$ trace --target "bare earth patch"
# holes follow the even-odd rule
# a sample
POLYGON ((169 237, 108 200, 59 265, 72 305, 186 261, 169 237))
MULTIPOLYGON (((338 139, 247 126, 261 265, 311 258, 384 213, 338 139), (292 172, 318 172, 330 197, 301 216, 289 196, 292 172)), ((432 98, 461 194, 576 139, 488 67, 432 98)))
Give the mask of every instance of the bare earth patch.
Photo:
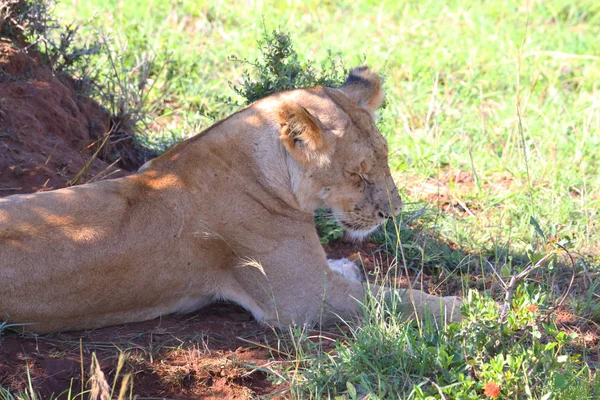
POLYGON ((434 177, 430 177, 425 180, 418 178, 409 179, 406 188, 409 195, 414 198, 419 198, 427 201, 431 204, 437 206, 442 212, 464 216, 476 216, 482 212, 482 206, 478 202, 474 200, 474 195, 479 188, 494 194, 502 193, 509 189, 515 183, 513 178, 507 174, 499 175, 478 184, 477 183, 477 178, 471 171, 455 170, 446 170, 440 172, 438 176, 434 177))
POLYGON ((215 399, 231 398, 241 399, 276 391, 282 389, 268 382, 266 373, 256 368, 261 368, 271 362, 269 351, 259 346, 249 345, 248 341, 264 343, 264 337, 273 335, 272 331, 258 324, 242 309, 232 305, 217 304, 190 315, 171 317, 122 326, 111 327, 84 332, 63 333, 36 337, 29 335, 10 334, 1 339, 0 354, 0 385, 16 391, 25 390, 28 384, 27 369, 32 379, 34 389, 40 392, 42 398, 49 398, 71 388, 75 394, 81 391, 81 352, 86 379, 93 351, 97 355, 101 368, 108 378, 108 382, 112 383, 119 353, 125 353, 125 366, 119 376, 129 373, 133 374, 134 394, 144 397, 164 397, 178 399, 198 398, 215 399))
MULTIPOLYGON (((93 152, 86 149, 110 130, 110 119, 107 112, 91 100, 78 94, 75 81, 67 76, 54 74, 50 67, 41 63, 40 55, 33 51, 26 52, 18 49, 26 44, 2 38, 0 42, 0 196, 54 189, 66 186, 88 162, 93 152)), ((95 159, 83 177, 83 182, 100 173, 107 174, 115 171, 104 161, 95 159)))

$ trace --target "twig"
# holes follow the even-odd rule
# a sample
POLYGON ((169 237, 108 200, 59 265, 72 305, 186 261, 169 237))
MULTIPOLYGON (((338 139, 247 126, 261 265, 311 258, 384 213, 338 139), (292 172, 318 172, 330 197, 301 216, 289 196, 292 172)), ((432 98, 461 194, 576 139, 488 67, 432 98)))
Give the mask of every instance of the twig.
MULTIPOLYGON (((88 161, 83 167, 71 181, 69 181, 69 186, 73 186, 77 184, 83 175, 85 175, 95 159, 97 158, 100 152, 105 145, 109 138, 112 132, 112 130, 107 133, 102 140, 102 143, 98 147, 92 156, 88 161)), ((98 141, 94 142, 97 143, 98 141)))
POLYGON ((500 317, 500 321, 504 320, 506 316, 511 302, 515 292, 518 281, 516 275, 512 275, 509 282, 505 287, 505 300, 503 305, 501 309, 500 317))
POLYGON ((534 264, 531 264, 521 272, 518 274, 511 276, 509 282, 505 287, 506 292, 505 297, 505 301, 501 308, 500 321, 504 321, 515 291, 519 283, 536 269, 540 267, 546 260, 556 253, 553 251, 547 254, 534 264))
POLYGON ((561 307, 568 296, 572 288, 576 275, 575 263, 573 258, 570 252, 560 243, 556 243, 557 246, 564 251, 565 251, 569 258, 571 263, 572 273, 571 279, 567 288, 564 294, 558 303, 552 308, 548 312, 541 320, 541 322, 545 322, 549 317, 552 314, 559 308, 561 307))
POLYGON ((96 175, 89 179, 87 183, 91 183, 95 181, 105 179, 110 176, 120 171, 120 169, 117 169, 108 173, 106 172, 108 171, 118 163, 121 159, 119 156, 114 162, 109 165, 103 170, 96 174, 96 175))
POLYGON ((489 260, 485 259, 485 260, 491 268, 494 273, 501 283, 504 289, 507 290, 507 285, 502 278, 498 273, 495 268, 490 262, 489 260))
POLYGON ((474 213, 472 212, 471 211, 463 201, 456 196, 454 195, 451 196, 457 201, 457 202, 460 206, 464 208, 464 209, 471 217, 475 217, 474 213))

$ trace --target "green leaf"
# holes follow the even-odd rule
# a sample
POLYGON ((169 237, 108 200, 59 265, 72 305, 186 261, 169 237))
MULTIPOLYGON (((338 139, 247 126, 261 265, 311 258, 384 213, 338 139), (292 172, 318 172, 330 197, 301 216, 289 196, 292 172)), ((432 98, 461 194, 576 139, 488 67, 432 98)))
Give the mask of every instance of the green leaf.
POLYGON ((347 381, 346 384, 347 391, 350 398, 351 399, 356 399, 357 397, 357 392, 355 387, 351 382, 347 381))
POLYGON ((554 386, 559 389, 564 389, 567 385, 567 378, 565 375, 561 374, 554 376, 554 386))
POLYGON ((533 225, 534 228, 537 233, 545 240, 546 240, 546 238, 539 224, 536 219, 532 216, 530 216, 530 224, 533 225))

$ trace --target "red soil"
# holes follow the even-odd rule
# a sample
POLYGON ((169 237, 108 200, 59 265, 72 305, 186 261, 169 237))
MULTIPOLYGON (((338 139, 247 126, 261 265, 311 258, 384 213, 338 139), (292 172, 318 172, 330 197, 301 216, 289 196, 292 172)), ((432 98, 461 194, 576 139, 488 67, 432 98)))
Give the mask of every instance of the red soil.
MULTIPOLYGON (((92 152, 84 150, 109 131, 110 119, 106 111, 89 99, 78 95, 75 81, 67 76, 54 74, 50 67, 41 63, 39 53, 19 50, 18 45, 8 39, 0 38, 0 196, 46 190, 64 187, 84 166, 90 158, 92 152)), ((108 164, 96 158, 82 181, 84 181, 107 169, 108 164)))
POLYGON ((92 353, 95 352, 108 382, 112 384, 120 350, 127 354, 124 367, 119 375, 120 379, 129 372, 133 375, 134 394, 143 397, 183 399, 244 399, 275 392, 286 387, 269 383, 266 373, 252 366, 263 368, 272 362, 269 351, 248 342, 264 343, 265 336, 273 339, 273 332, 260 326, 244 310, 232 305, 217 304, 190 315, 166 318, 85 332, 62 333, 35 338, 30 335, 10 334, 0 340, 0 385, 16 391, 26 390, 28 383, 28 370, 32 380, 34 389, 44 398, 63 393, 59 398, 66 398, 65 390, 72 388, 73 393, 81 392, 81 351, 83 355, 84 375, 88 378, 92 353))

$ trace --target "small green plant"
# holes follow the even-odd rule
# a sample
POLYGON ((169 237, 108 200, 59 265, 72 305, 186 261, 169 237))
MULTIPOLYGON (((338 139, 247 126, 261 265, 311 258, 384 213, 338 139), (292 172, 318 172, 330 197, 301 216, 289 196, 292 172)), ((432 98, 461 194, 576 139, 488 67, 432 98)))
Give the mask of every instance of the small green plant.
POLYGON ((343 84, 347 72, 339 58, 328 52, 328 59, 322 64, 320 68, 316 68, 314 62, 301 60, 294 47, 289 33, 275 29, 270 35, 265 31, 263 40, 258 42, 261 56, 258 60, 252 61, 241 59, 233 55, 229 57, 231 61, 248 64, 252 69, 243 73, 241 86, 231 86, 235 92, 244 98, 247 104, 251 103, 274 93, 306 87, 311 87, 321 85, 334 87, 343 84))
POLYGON ((579 357, 568 352, 568 346, 574 337, 559 330, 553 322, 539 323, 538 310, 545 297, 530 286, 522 285, 517 288, 512 306, 505 321, 500 318, 499 309, 492 299, 475 291, 469 291, 463 311, 464 319, 461 323, 441 324, 427 318, 418 326, 399 313, 393 303, 372 297, 366 301, 363 326, 351 328, 347 336, 336 341, 334 350, 327 352, 319 351, 318 346, 308 340, 301 342, 308 347, 301 354, 313 354, 305 359, 299 376, 295 376, 295 395, 299 398, 383 399, 392 398, 421 399, 479 399, 497 391, 493 398, 535 398, 539 399, 592 398, 599 395, 600 385, 595 379, 595 375, 579 357))
POLYGON ((344 236, 344 232, 342 227, 332 214, 327 210, 321 209, 316 211, 314 219, 316 227, 320 238, 321 244, 326 244, 331 241, 339 239, 344 236))

